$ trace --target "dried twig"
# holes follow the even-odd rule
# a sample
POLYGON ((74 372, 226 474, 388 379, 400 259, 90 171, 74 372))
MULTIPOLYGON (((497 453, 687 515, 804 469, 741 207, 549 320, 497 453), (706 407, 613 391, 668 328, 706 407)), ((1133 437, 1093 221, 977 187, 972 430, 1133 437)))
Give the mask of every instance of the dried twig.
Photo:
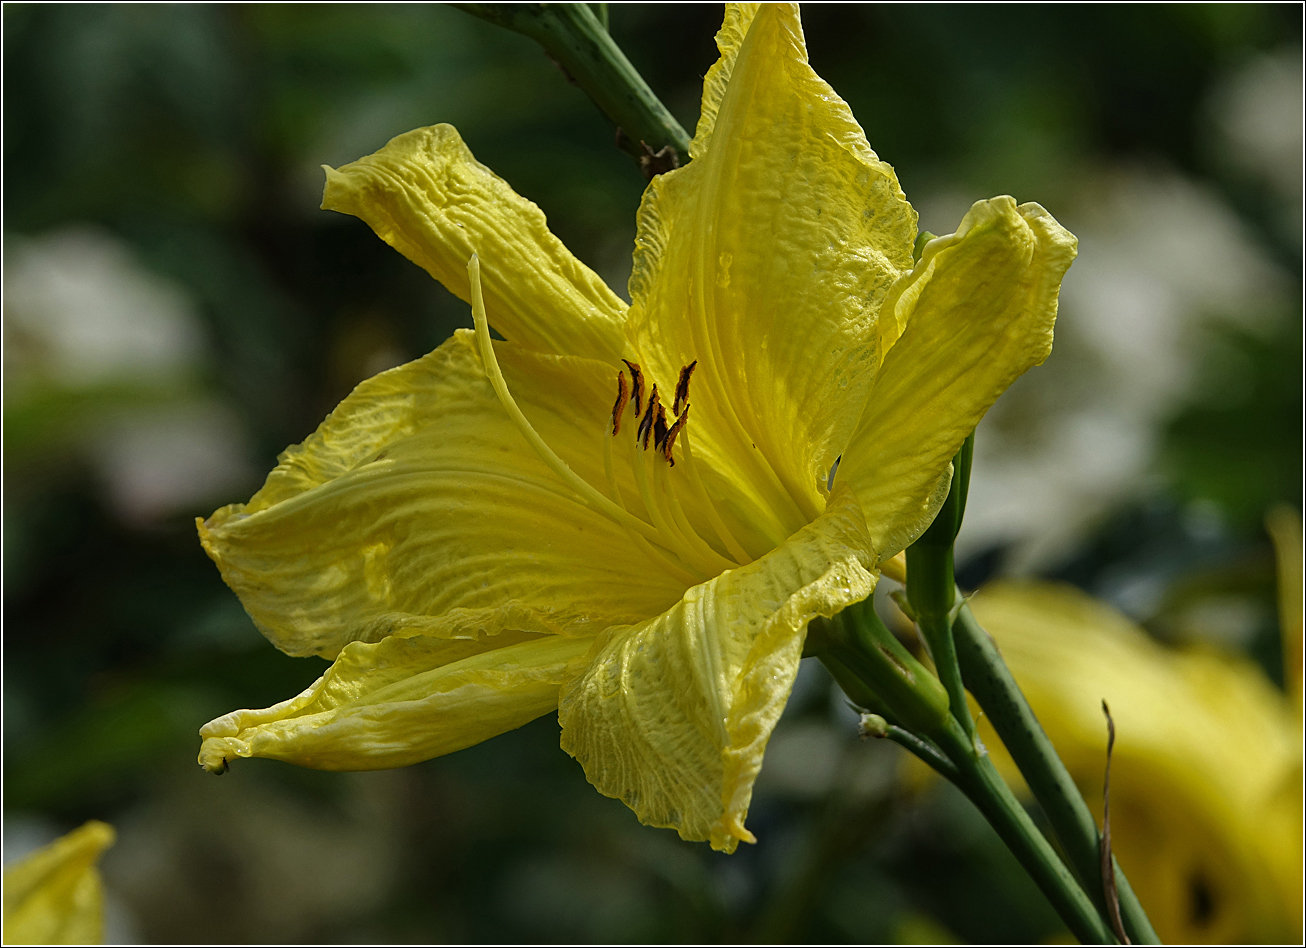
POLYGON ((1110 922, 1117 937, 1123 945, 1132 944, 1123 927, 1115 875, 1112 849, 1109 801, 1110 793, 1110 775, 1111 761, 1115 737, 1115 727, 1107 702, 1102 699, 1102 708, 1107 721, 1108 731, 1108 740, 1103 797, 1103 829, 1100 845, 1102 882, 1110 922))

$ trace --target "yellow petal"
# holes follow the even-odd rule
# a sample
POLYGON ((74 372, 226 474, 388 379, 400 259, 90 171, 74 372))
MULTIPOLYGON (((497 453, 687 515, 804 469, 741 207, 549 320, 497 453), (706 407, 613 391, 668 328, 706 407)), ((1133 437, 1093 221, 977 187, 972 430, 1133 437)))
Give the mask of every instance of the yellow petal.
POLYGON ((477 641, 450 641, 425 637, 389 637, 378 643, 351 643, 317 682, 298 696, 267 709, 234 711, 203 726, 199 763, 217 773, 238 756, 274 758, 317 769, 344 771, 381 769, 404 766, 462 749, 523 725, 557 707, 560 683, 576 674, 593 640, 507 632, 477 641))
POLYGON ((620 299, 549 231, 543 212, 475 159, 453 126, 435 125, 398 136, 377 153, 334 170, 328 168, 322 208, 359 216, 385 241, 428 272, 462 300, 470 300, 466 263, 474 252, 480 256, 489 323, 506 339, 541 352, 580 355, 614 362, 624 354, 622 327, 626 307, 620 299))
POLYGON ((836 491, 825 514, 758 561, 687 590, 682 601, 662 615, 633 627, 610 631, 583 677, 564 688, 559 711, 563 748, 578 759, 597 790, 625 801, 647 825, 674 827, 685 840, 710 840, 714 848, 732 852, 740 840, 754 841, 743 824, 766 744, 787 699, 801 657, 806 625, 815 616, 830 616, 871 594, 876 583, 860 510, 849 490, 836 491))
POLYGON ((3 939, 6 944, 98 944, 103 942, 103 887, 96 864, 102 852, 114 842, 116 834, 108 824, 93 820, 5 869, 3 891, 3 939))
POLYGON ((1278 604, 1285 688, 1290 700, 1300 711, 1303 701, 1303 543, 1301 516, 1293 509, 1285 504, 1271 509, 1266 518, 1266 527, 1274 546, 1278 587, 1278 604))
MULTIPOLYGON (((686 585, 631 542, 625 530, 587 506, 540 459, 510 420, 490 387, 471 333, 462 330, 432 354, 363 382, 303 444, 286 451, 264 487, 247 504, 224 507, 199 526, 203 544, 262 632, 289 654, 333 656, 350 640, 377 641, 391 633, 475 637, 508 628, 586 636, 661 612, 677 600, 686 585)), ((603 455, 617 371, 601 363, 561 356, 544 356, 501 342, 495 347, 510 388, 528 419, 577 474, 596 486, 605 485, 603 455)), ((627 496, 635 493, 628 467, 622 469, 627 496)))
POLYGON ((1017 205, 1009 196, 976 203, 953 235, 930 241, 914 270, 899 281, 885 301, 879 321, 887 351, 873 385, 858 430, 843 457, 838 475, 857 490, 876 549, 884 557, 909 545, 928 525, 946 493, 950 459, 999 395, 1023 372, 1044 360, 1050 351, 1060 282, 1076 253, 1077 240, 1036 204, 1017 205))
POLYGON ((726 3, 722 26, 716 35, 715 40, 720 56, 717 62, 710 68, 705 76, 699 117, 694 138, 689 145, 690 157, 697 159, 704 154, 708 146, 720 106, 725 94, 738 52, 760 7, 761 3, 726 3))
POLYGON ((1118 730, 1110 779, 1114 851, 1165 943, 1241 943, 1301 941, 1301 730, 1289 705, 1256 667, 1244 659, 1202 651, 1177 652, 1160 646, 1120 614, 1069 586, 1005 583, 984 588, 971 603, 977 617, 993 637, 1060 755, 1100 818, 1106 732, 1100 701, 1108 701, 1118 730))
POLYGON ((666 387, 683 364, 699 360, 691 392, 699 448, 710 466, 733 474, 732 486, 744 495, 738 519, 763 524, 774 544, 814 517, 824 505, 825 479, 850 434, 877 362, 875 324, 880 303, 902 269, 909 268, 917 220, 890 167, 875 156, 847 106, 809 66, 795 6, 766 3, 756 15, 736 55, 733 51, 747 11, 728 13, 722 59, 704 98, 710 108, 723 76, 729 75, 704 151, 688 167, 654 178, 641 205, 631 289, 630 339, 652 377, 666 387))

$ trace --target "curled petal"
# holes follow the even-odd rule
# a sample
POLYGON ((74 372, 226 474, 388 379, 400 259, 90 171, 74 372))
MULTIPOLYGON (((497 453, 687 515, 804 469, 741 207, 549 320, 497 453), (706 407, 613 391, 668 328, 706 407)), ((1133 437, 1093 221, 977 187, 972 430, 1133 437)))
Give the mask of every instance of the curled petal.
POLYGON ((477 160, 451 125, 435 125, 398 136, 377 153, 336 169, 328 169, 322 207, 360 217, 382 238, 465 301, 471 299, 466 264, 475 252, 482 261, 482 281, 491 325, 508 340, 542 352, 582 355, 614 363, 623 353, 624 304, 599 277, 572 255, 549 230, 543 213, 477 160))
POLYGON ((744 822, 765 747, 786 701, 801 657, 807 623, 816 616, 830 616, 873 592, 875 577, 861 513, 851 492, 837 490, 826 513, 761 559, 687 590, 682 600, 662 615, 635 626, 610 630, 582 677, 564 687, 559 711, 563 748, 579 760, 591 782, 603 793, 624 800, 647 825, 674 827, 685 840, 710 840, 714 848, 732 852, 740 841, 754 841, 744 822))
POLYGON ((699 117, 694 138, 689 149, 692 158, 697 159, 705 153, 716 123, 716 118, 727 89, 739 50, 760 7, 761 3, 726 3, 722 26, 716 35, 715 40, 720 55, 718 61, 711 66, 705 76, 699 117))
POLYGON ((1027 369, 1042 362, 1050 352, 1060 281, 1076 255, 1077 240, 1037 204, 1018 205, 1009 196, 976 203, 953 235, 931 241, 913 271, 902 278, 886 298, 879 320, 884 356, 856 432, 841 461, 838 477, 852 485, 860 498, 877 551, 887 557, 906 547, 928 526, 946 494, 951 458, 1000 394, 1027 369))
POLYGON ((557 707, 560 684, 576 674, 593 640, 508 632, 477 641, 391 636, 377 643, 355 642, 346 647, 328 671, 302 694, 265 710, 236 710, 203 726, 199 763, 208 770, 221 773, 235 757, 275 758, 318 769, 348 771, 401 767, 459 750, 525 724, 557 707))

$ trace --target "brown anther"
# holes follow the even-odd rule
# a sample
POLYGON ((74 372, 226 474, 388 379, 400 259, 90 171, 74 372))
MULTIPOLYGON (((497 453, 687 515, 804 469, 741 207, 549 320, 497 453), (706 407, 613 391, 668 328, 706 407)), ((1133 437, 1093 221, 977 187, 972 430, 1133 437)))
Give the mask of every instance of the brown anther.
POLYGON ((688 394, 691 377, 697 364, 697 359, 681 369, 675 391, 673 406, 673 413, 678 416, 681 412, 681 406, 688 404, 688 394))
POLYGON ((631 372, 632 380, 633 398, 635 405, 635 414, 640 415, 643 411, 644 381, 642 371, 639 365, 623 359, 623 362, 631 372))
POLYGON ((648 447, 650 438, 653 431, 657 412, 660 408, 660 400, 656 384, 654 384, 651 389, 646 412, 643 416, 637 430, 637 439, 646 451, 648 447))
POLYGON ((612 410, 612 433, 614 437, 618 434, 624 410, 629 399, 629 390, 625 374, 619 370, 618 375, 618 394, 612 410))
POLYGON ((655 448, 660 450, 667 436, 668 428, 666 414, 663 406, 659 402, 653 428, 653 440, 655 448))
POLYGON ((689 414, 689 406, 686 402, 683 410, 669 430, 662 445, 663 456, 673 468, 675 463, 672 453, 672 448, 677 437, 687 422, 689 414))

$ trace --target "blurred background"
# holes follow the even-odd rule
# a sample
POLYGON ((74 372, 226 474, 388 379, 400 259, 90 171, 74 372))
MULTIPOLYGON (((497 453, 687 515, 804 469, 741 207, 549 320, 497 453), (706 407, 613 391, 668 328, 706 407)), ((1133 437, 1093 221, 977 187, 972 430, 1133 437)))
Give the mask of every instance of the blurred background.
MULTIPOLYGON (((323 164, 344 164, 418 125, 453 122, 481 160, 544 209, 557 236, 624 295, 642 179, 605 120, 530 41, 441 6, 4 5, 4 857, 7 862, 92 816, 117 825, 120 841, 104 860, 111 941, 1036 941, 1060 937, 1057 917, 966 801, 900 760, 895 748, 856 739, 856 717, 810 660, 769 749, 749 821, 760 842, 728 858, 638 823, 620 803, 598 796, 563 751, 551 716, 465 752, 400 771, 336 776, 253 759, 217 780, 195 766, 199 725, 235 707, 265 707, 305 688, 325 665, 280 654, 258 634, 197 543, 193 519, 254 493, 284 447, 302 440, 361 379, 427 352, 470 317, 465 307, 352 218, 319 211, 323 164)), ((1064 579, 1119 608, 1164 644, 1248 656, 1276 688, 1285 681, 1273 551, 1263 520, 1274 505, 1302 503, 1302 9, 1295 5, 1137 6, 811 6, 804 13, 812 64, 848 102, 933 233, 950 233, 972 201, 1004 192, 1041 203, 1080 237, 1080 257, 1065 280, 1054 355, 1010 390, 982 426, 959 562, 964 586, 1010 575, 1064 579)), ((684 126, 692 130, 721 7, 613 5, 610 31, 684 126)), ((1200 890, 1191 897, 1192 938, 1219 912, 1200 890)))

